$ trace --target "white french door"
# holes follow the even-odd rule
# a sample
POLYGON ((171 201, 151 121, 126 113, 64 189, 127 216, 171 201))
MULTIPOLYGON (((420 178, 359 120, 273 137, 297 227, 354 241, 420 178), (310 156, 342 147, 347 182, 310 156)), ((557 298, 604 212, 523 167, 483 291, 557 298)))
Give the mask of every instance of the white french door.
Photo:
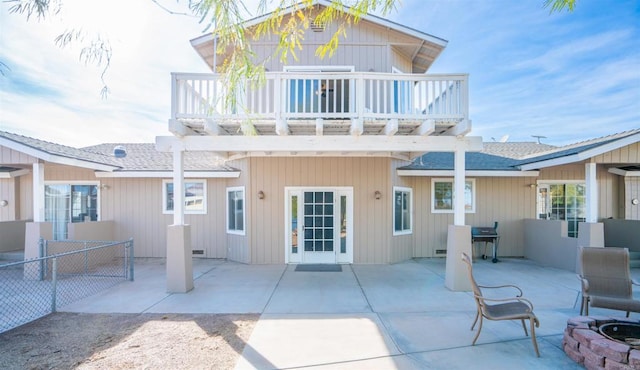
POLYGON ((338 188, 321 187, 317 188, 285 188, 286 197, 285 214, 285 262, 290 263, 353 263, 353 223, 352 219, 353 209, 353 189, 344 187, 338 188))

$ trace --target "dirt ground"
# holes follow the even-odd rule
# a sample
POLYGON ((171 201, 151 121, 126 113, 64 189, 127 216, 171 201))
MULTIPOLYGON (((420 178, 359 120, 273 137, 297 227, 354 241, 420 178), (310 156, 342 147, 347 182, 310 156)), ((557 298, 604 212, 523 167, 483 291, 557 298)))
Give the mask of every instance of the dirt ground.
POLYGON ((258 319, 259 315, 187 314, 95 314, 55 313, 4 333, 0 334, 0 369, 191 369, 233 369, 258 319))

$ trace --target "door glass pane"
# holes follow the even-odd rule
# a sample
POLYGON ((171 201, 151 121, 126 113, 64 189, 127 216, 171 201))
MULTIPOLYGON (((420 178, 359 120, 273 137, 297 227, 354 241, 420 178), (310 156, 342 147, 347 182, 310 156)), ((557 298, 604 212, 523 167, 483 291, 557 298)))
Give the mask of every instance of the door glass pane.
POLYGON ((290 227, 291 233, 291 249, 292 247, 291 253, 298 254, 298 197, 299 196, 295 195, 291 197, 291 223, 290 227))
POLYGON ((305 222, 304 227, 305 247, 305 251, 325 252, 329 252, 333 251, 334 226, 333 215, 333 192, 304 192, 304 218, 305 222))
POLYGON ((71 185, 71 222, 84 222, 85 220, 93 221, 97 221, 97 185, 71 185))
POLYGON ((70 221, 70 209, 71 187, 68 185, 45 185, 45 221, 53 223, 53 236, 54 240, 62 240, 67 238, 67 232, 68 224, 70 221))
POLYGON ((340 253, 346 253, 346 244, 347 232, 346 225, 347 227, 346 214, 346 196, 342 195, 340 198, 340 225, 339 223, 340 231, 340 253))

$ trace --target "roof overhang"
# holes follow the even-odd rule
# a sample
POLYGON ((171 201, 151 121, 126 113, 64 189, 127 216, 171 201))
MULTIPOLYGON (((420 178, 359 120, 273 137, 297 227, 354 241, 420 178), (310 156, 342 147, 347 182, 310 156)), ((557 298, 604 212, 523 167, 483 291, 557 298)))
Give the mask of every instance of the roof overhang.
POLYGON ((25 169, 13 168, 4 168, 7 170, 0 170, 0 179, 6 179, 13 178, 25 175, 30 173, 30 170, 25 169))
MULTIPOLYGON (((173 171, 126 171, 104 172, 96 171, 94 175, 98 178, 173 178, 173 171)), ((184 178, 239 178, 240 174, 240 171, 184 171, 184 178)))
POLYGON ((90 169, 101 171, 112 171, 117 169, 120 167, 95 162, 74 158, 64 156, 47 152, 9 139, 4 137, 0 137, 0 145, 8 148, 34 157, 46 162, 71 166, 90 169))
POLYGON ((640 141, 640 133, 636 133, 593 148, 574 154, 542 161, 525 164, 520 166, 521 170, 525 171, 550 167, 580 162, 591 158, 623 147, 640 141))
MULTIPOLYGON (((539 175, 539 171, 501 171, 479 170, 465 170, 465 176, 470 177, 536 177, 539 175)), ((406 169, 404 170, 400 169, 396 171, 398 176, 428 177, 454 177, 454 170, 414 170, 406 169)))
POLYGON ((625 177, 640 177, 640 170, 626 170, 628 169, 613 167, 615 168, 609 168, 608 171, 610 173, 625 177))

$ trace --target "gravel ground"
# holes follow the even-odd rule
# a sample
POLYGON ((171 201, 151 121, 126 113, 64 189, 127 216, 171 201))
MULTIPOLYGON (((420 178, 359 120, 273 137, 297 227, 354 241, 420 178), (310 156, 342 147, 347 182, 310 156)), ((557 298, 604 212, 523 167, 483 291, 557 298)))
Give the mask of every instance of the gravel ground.
POLYGON ((179 369, 233 369, 260 315, 202 314, 95 314, 55 313, 4 333, 0 334, 0 369, 179 369))

